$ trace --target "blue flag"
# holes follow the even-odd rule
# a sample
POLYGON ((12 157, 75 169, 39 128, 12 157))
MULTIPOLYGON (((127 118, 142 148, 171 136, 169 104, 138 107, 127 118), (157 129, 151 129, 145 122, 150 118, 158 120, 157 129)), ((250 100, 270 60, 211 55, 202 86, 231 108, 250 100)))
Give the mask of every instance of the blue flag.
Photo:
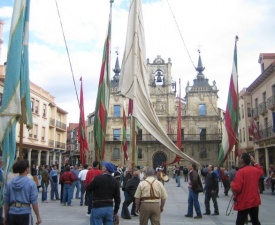
POLYGON ((3 170, 7 176, 14 162, 16 149, 16 125, 21 116, 24 115, 24 122, 27 126, 28 129, 32 128, 32 116, 30 96, 29 68, 28 63, 28 42, 29 14, 30 0, 14 0, 13 14, 10 31, 10 35, 7 59, 2 106, 0 110, 0 143, 2 146, 4 166, 3 170), (25 103, 24 104, 21 110, 21 102, 25 103))

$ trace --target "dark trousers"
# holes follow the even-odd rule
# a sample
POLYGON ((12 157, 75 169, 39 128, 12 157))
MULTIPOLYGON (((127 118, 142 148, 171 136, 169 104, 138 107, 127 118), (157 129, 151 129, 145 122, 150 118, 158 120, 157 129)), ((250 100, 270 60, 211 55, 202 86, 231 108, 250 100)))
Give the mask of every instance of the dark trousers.
POLYGON ((32 218, 31 214, 8 214, 7 218, 6 225, 28 225, 33 224, 32 222, 32 218))
MULTIPOLYGON (((121 217, 130 218, 131 218, 128 208, 128 207, 131 203, 135 204, 135 200, 134 196, 128 195, 123 204, 121 213, 121 217)), ((131 214, 133 214, 136 212, 131 211, 131 214)), ((136 207, 132 207, 132 209, 134 208, 136 207)))
POLYGON ((88 196, 87 200, 88 198, 88 210, 87 214, 90 214, 91 213, 92 205, 92 193, 88 192, 87 191, 88 196))
POLYGON ((63 203, 63 190, 64 184, 63 183, 59 184, 61 185, 60 194, 60 202, 63 203))
POLYGON ((229 180, 223 180, 222 182, 224 187, 224 191, 225 195, 228 195, 228 191, 230 190, 230 184, 229 180))
POLYGON ((259 211, 259 207, 252 207, 254 208, 245 209, 247 210, 238 211, 236 223, 236 225, 244 225, 247 219, 248 213, 251 219, 252 225, 261 225, 260 221, 259 223, 258 215, 259 211))
POLYGON ((214 206, 214 211, 215 213, 219 213, 218 205, 217 203, 216 194, 211 192, 212 191, 206 191, 205 194, 205 203, 206 213, 209 213, 209 215, 211 211, 210 210, 210 200, 212 199, 214 206))

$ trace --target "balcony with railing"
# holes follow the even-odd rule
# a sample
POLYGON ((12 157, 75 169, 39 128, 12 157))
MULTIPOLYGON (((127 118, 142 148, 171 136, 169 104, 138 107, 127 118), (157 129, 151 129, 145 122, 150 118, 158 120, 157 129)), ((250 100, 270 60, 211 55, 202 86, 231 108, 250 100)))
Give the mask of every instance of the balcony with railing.
POLYGON ((275 110, 275 95, 273 95, 267 99, 267 108, 271 110, 275 110))
MULTIPOLYGON (((198 134, 184 134, 181 139, 183 143, 184 142, 195 142, 202 141, 209 142, 213 141, 217 142, 222 140, 222 134, 217 134, 205 134, 204 135, 198 134)), ((137 143, 143 143, 141 142, 148 143, 159 143, 159 142, 153 135, 149 134, 144 134, 140 135, 137 135, 137 143)), ((107 142, 121 142, 122 140, 122 135, 107 134, 105 139, 106 139, 107 142)), ((168 134, 168 137, 174 142, 178 141, 177 140, 177 134, 168 134)), ((127 141, 129 141, 130 137, 128 135, 127 137, 127 141)))
POLYGON ((58 148, 65 149, 65 143, 60 142, 56 141, 55 144, 55 148, 58 148))
POLYGON ((255 142, 262 141, 260 140, 266 139, 264 140, 269 139, 273 139, 274 141, 275 136, 275 132, 273 130, 273 126, 269 127, 255 132, 253 133, 254 141, 255 142))
POLYGON ((61 122, 62 121, 56 121, 56 127, 57 129, 66 130, 66 124, 61 122))
POLYGON ((53 127, 55 126, 55 119, 54 118, 50 118, 49 123, 50 126, 53 127))
POLYGON ((259 115, 259 111, 258 107, 256 107, 252 109, 252 115, 253 119, 258 119, 259 115))
POLYGON ((266 111, 268 111, 266 102, 263 102, 259 104, 258 109, 258 113, 263 116, 268 112, 266 111))

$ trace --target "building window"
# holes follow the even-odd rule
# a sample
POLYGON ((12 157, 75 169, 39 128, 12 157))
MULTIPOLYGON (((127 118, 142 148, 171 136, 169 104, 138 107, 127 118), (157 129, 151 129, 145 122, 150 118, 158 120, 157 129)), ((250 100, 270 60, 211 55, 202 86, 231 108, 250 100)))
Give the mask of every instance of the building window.
POLYGON ((93 115, 89 117, 88 120, 88 124, 90 125, 94 123, 94 115, 93 115))
POLYGON ((251 138, 249 130, 250 128, 249 127, 251 126, 248 126, 247 131, 249 135, 249 141, 253 141, 252 136, 251 138))
POLYGON ((206 116, 206 108, 205 104, 199 104, 199 116, 206 116))
POLYGON ((119 160, 120 158, 120 152, 119 148, 114 148, 113 151, 113 160, 119 160))
POLYGON ((120 129, 113 129, 113 140, 115 141, 119 141, 120 139, 120 129))
POLYGON ((199 130, 200 134, 200 140, 206 140, 206 129, 204 128, 200 128, 200 132, 199 130))
POLYGON ((267 129, 268 127, 268 118, 264 118, 264 128, 267 129))
POLYGON ((116 117, 120 117, 120 105, 114 105, 114 116, 116 117))
POLYGON ((35 101, 32 97, 31 102, 31 107, 33 113, 34 111, 34 107, 35 101))
POLYGON ((39 102, 40 101, 36 100, 35 107, 35 113, 38 114, 39 112, 39 102))
POLYGON ((251 104, 249 103, 247 103, 247 113, 248 117, 251 117, 251 104))
POLYGON ((181 140, 184 140, 184 129, 182 127, 181 132, 181 140))
POLYGON ((41 116, 46 117, 46 104, 43 104, 43 115, 41 116))
POLYGON ((143 158, 142 149, 140 148, 138 148, 138 159, 142 159, 143 158))
POLYGON ((206 148, 201 148, 200 151, 200 158, 207 158, 207 153, 206 148))
POLYGON ((37 139, 38 135, 38 126, 36 123, 33 127, 33 138, 36 139, 37 139))
POLYGON ((255 108, 259 107, 258 106, 258 98, 256 98, 255 101, 255 108))
POLYGON ((272 91, 271 89, 272 93, 272 96, 275 96, 275 85, 274 85, 271 87, 272 91))
POLYGON ((243 142, 245 142, 245 129, 243 127, 243 142))
POLYGON ((244 107, 245 106, 241 105, 241 114, 243 120, 244 118, 244 107))
POLYGON ((142 129, 140 129, 138 130, 137 139, 138 141, 142 141, 142 129))
POLYGON ((44 141, 45 141, 45 127, 42 127, 41 136, 41 140, 44 141))
POLYGON ((239 136, 240 143, 242 143, 242 133, 240 129, 239 136))
POLYGON ((0 108, 2 105, 2 98, 3 94, 1 92, 0 94, 0 108))
POLYGON ((263 101, 265 104, 266 100, 266 92, 263 92, 262 95, 263 101))
POLYGON ((29 132, 29 138, 32 138, 33 136, 33 129, 30 129, 29 132))

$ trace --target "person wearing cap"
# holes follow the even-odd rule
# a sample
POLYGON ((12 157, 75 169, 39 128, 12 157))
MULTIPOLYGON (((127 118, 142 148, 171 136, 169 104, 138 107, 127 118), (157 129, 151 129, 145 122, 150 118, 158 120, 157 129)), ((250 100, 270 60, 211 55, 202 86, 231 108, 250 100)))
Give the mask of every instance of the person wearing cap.
POLYGON ((140 215, 139 217, 140 225, 147 225, 149 220, 151 221, 151 224, 160 224, 160 216, 163 211, 167 196, 167 193, 162 183, 156 179, 155 180, 154 174, 155 176, 155 171, 152 167, 148 167, 146 171, 146 179, 140 182, 135 193, 136 214, 137 213, 141 214, 140 215))
POLYGON ((258 187, 258 182, 261 177, 264 173, 262 168, 255 162, 254 158, 247 153, 243 153, 240 158, 240 163, 241 167, 236 174, 233 182, 231 182, 231 188, 234 193, 234 210, 238 211, 236 222, 236 225, 242 225, 246 222, 248 214, 250 215, 251 221, 253 225, 259 225, 261 224, 258 218, 259 210, 259 205, 261 204, 261 200, 258 187))
POLYGON ((119 206, 121 201, 120 196, 120 189, 118 183, 112 175, 116 170, 116 168, 114 164, 107 162, 102 162, 102 174, 95 177, 86 188, 86 191, 92 193, 93 197, 93 204, 91 212, 90 223, 92 225, 113 225, 114 216, 118 218, 118 214, 119 206))

